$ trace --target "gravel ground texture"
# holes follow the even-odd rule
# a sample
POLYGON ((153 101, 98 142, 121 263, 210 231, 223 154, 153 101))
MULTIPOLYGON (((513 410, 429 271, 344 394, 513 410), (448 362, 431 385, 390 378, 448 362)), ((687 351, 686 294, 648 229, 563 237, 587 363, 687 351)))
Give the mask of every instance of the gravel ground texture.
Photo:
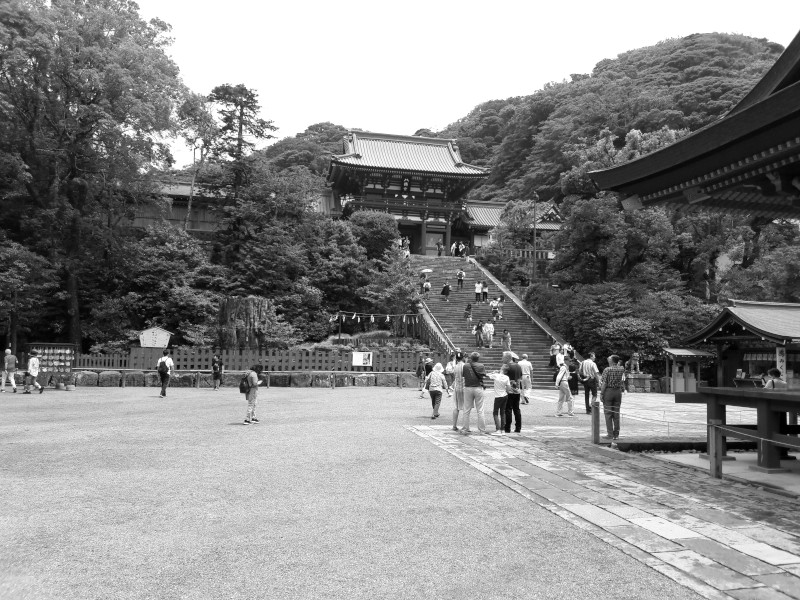
MULTIPOLYGON (((38 395, 0 394, 0 599, 29 599, 384 598, 643 598, 698 598, 694 593, 517 494, 408 431, 408 425, 430 424, 430 402, 411 389, 382 388, 298 389, 260 389, 258 425, 244 426, 245 402, 237 390, 171 389, 164 400, 154 388, 100 388, 38 395)), ((522 411, 533 422, 552 410, 551 405, 535 400, 522 411)), ((448 421, 452 402, 445 396, 441 422, 448 421)))

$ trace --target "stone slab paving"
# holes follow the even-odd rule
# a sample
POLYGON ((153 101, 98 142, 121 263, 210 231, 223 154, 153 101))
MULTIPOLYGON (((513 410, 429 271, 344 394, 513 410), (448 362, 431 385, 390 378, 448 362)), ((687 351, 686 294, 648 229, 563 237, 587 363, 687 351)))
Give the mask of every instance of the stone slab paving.
MULTIPOLYGON (((706 409, 704 405, 684 404, 675 404, 675 394, 637 393, 623 393, 621 409, 622 439, 676 440, 690 438, 706 440, 706 409)), ((558 396, 557 390, 538 390, 531 390, 532 403, 541 403, 550 409, 542 412, 543 421, 536 423, 542 427, 537 430, 547 437, 556 437, 569 438, 586 431, 590 423, 590 415, 586 415, 583 389, 576 398, 574 418, 565 417, 557 418, 554 411, 558 396)), ((732 407, 727 411, 727 420, 728 424, 756 423, 756 410, 732 407)), ((605 433, 605 429, 601 404, 601 435, 605 433)))
MULTIPOLYGON (((746 484, 713 479, 703 472, 638 454, 627 454, 588 443, 585 418, 561 419, 553 426, 545 415, 550 398, 538 392, 532 404, 524 407, 522 434, 461 435, 445 425, 420 425, 407 427, 417 435, 512 490, 528 500, 601 539, 635 559, 706 598, 800 599, 800 502, 746 484)), ((656 429, 650 419, 659 399, 637 397, 666 395, 627 394, 628 402, 635 401, 648 420, 638 421, 630 415, 622 427, 637 436, 656 429)), ((671 417, 705 419, 704 412, 681 407, 674 411, 665 406, 660 409, 671 417)))

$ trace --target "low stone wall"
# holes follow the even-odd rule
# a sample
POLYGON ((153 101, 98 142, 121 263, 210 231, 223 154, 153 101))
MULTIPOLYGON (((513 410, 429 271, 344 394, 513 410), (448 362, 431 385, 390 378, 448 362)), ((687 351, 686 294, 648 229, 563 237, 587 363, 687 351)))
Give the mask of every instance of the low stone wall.
MULTIPOLYGON (((262 385, 269 387, 318 387, 331 388, 355 386, 360 387, 417 387, 418 378, 412 373, 319 372, 294 371, 292 372, 265 372, 261 374, 262 385)), ((72 373, 71 383, 79 387, 161 387, 160 378, 155 371, 101 371, 81 370, 72 373)), ((175 372, 170 379, 169 387, 213 388, 213 379, 209 372, 175 372)), ((237 388, 243 375, 241 372, 225 372, 222 378, 222 387, 237 388)))

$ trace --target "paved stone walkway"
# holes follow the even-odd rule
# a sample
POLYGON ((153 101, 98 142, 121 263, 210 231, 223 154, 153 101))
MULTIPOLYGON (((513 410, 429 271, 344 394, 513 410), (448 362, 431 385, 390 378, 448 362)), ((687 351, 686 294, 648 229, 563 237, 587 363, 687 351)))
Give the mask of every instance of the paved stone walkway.
POLYGON ((554 438, 546 426, 535 425, 526 433, 506 435, 461 435, 446 425, 408 427, 411 431, 539 506, 599 538, 628 555, 708 599, 775 599, 800 598, 800 515, 798 502, 745 485, 712 479, 706 474, 637 454, 627 454, 566 437, 563 431, 554 438))
MULTIPOLYGON (((624 393, 622 400, 621 410, 622 416, 622 439, 638 438, 652 440, 696 438, 705 441, 706 433, 706 405, 676 404, 674 394, 624 393)), ((544 412, 537 410, 542 418, 537 417, 537 431, 549 437, 573 438, 587 435, 587 429, 590 417, 585 413, 584 396, 582 390, 575 402, 575 419, 554 417, 555 406, 550 410, 544 412)), ((731 408, 728 412, 728 424, 755 423, 755 410, 731 408)), ((537 390, 532 391, 531 398, 534 403, 538 401, 552 405, 556 405, 558 394, 556 390, 537 390)), ((603 417, 601 412, 601 435, 605 434, 605 427, 603 417)))

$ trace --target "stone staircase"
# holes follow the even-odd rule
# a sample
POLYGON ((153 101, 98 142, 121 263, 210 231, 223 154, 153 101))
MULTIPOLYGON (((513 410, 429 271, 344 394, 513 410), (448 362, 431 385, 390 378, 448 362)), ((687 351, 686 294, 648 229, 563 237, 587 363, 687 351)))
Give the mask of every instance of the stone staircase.
POLYGON ((463 258, 422 256, 414 255, 412 259, 412 268, 418 275, 422 269, 433 269, 428 275, 432 288, 426 303, 431 313, 454 345, 465 351, 479 351, 488 371, 498 369, 502 361, 502 331, 507 328, 511 335, 511 350, 521 356, 524 352, 533 366, 532 381, 534 388, 552 388, 552 371, 549 367, 549 350, 553 340, 553 336, 539 326, 507 297, 504 306, 504 319, 496 321, 493 349, 477 347, 470 325, 464 318, 464 311, 467 303, 472 303, 473 325, 491 318, 490 304, 475 303, 474 285, 477 280, 489 283, 489 300, 503 294, 483 270, 471 260, 466 263, 463 258), (444 302, 440 293, 446 280, 451 286, 450 302, 444 302), (458 289, 456 274, 461 267, 465 272, 463 291, 458 289))

